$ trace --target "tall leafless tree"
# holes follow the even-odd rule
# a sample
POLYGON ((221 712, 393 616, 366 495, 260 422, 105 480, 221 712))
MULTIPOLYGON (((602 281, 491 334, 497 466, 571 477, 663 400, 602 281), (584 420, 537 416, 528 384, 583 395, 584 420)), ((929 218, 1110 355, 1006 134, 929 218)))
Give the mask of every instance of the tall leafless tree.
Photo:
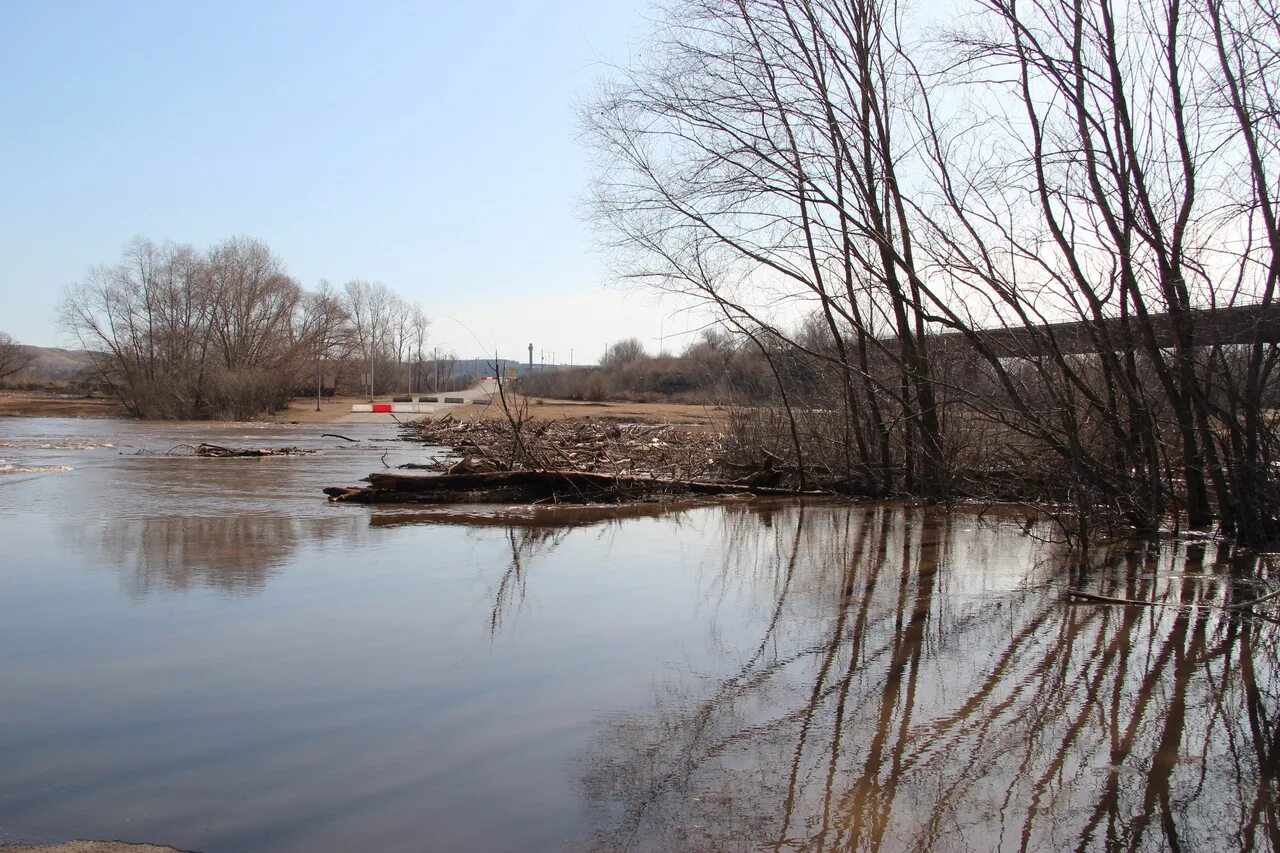
POLYGON ((348 282, 344 285, 346 309, 351 319, 356 341, 364 357, 366 368, 363 384, 370 398, 377 392, 376 377, 378 360, 386 360, 394 354, 395 344, 394 335, 399 317, 398 307, 401 301, 391 288, 380 282, 370 282, 357 280, 348 282))
POLYGON ((425 354, 425 345, 427 341, 430 322, 424 309, 421 304, 415 302, 410 305, 408 313, 410 320, 410 359, 412 363, 410 384, 409 391, 421 390, 423 383, 422 371, 425 354))
POLYGON ((296 338, 310 353, 315 366, 316 394, 316 410, 320 411, 323 392, 323 370, 326 363, 332 365, 346 358, 356 346, 349 317, 341 297, 328 281, 322 281, 316 291, 304 297, 296 338))

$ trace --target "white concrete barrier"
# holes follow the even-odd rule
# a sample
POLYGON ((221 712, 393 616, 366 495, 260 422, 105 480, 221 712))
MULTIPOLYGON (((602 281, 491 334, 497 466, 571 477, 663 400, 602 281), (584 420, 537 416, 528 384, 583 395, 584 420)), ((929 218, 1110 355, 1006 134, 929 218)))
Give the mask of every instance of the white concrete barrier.
MULTIPOLYGON (((351 405, 351 413, 419 414, 434 412, 441 408, 468 404, 489 405, 491 401, 488 397, 450 396, 443 397, 434 396, 430 397, 421 397, 412 402, 377 402, 351 405)), ((485 394, 489 394, 482 384, 479 390, 485 394)))

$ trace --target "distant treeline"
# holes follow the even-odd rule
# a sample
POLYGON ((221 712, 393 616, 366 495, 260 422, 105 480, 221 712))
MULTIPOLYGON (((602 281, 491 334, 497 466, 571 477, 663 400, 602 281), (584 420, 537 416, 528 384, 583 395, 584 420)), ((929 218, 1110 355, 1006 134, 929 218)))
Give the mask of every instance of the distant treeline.
POLYGON ((776 392, 765 360, 756 353, 742 348, 727 335, 713 328, 678 355, 648 355, 638 340, 629 338, 610 347, 600 365, 539 371, 521 375, 515 388, 526 396, 587 401, 671 402, 697 404, 718 404, 730 400, 742 402, 776 399, 776 392))

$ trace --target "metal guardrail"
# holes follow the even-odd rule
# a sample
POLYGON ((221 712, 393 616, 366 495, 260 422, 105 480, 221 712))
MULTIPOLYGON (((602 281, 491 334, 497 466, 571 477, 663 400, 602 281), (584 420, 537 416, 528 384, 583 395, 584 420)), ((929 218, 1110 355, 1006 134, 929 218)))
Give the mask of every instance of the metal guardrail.
MULTIPOLYGON (((1108 349, 1119 351, 1129 342, 1134 346, 1142 346, 1141 330, 1119 318, 1109 318, 1100 322, 1080 321, 1053 323, 1035 326, 975 330, 974 337, 1000 357, 1032 357, 1046 355, 1056 351, 1065 354, 1086 354, 1108 349)), ((1280 303, 1235 306, 1193 310, 1184 315, 1195 326, 1195 346, 1231 346, 1255 343, 1280 343, 1280 303)), ((1175 343, 1175 320, 1169 313, 1150 314, 1146 319, 1158 348, 1172 348, 1175 343)), ((972 344, 962 332, 945 332, 931 336, 931 344, 964 348, 972 344)))

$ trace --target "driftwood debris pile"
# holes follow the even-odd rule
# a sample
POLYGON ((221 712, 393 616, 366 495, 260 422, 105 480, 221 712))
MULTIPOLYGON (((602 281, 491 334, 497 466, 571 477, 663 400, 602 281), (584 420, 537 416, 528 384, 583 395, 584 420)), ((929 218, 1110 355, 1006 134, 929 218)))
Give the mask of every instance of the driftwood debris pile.
POLYGON ((638 424, 588 418, 551 421, 524 419, 463 421, 446 419, 405 425, 404 438, 452 451, 430 462, 400 466, 434 472, 426 475, 389 472, 370 474, 368 487, 325 489, 331 500, 364 503, 504 503, 521 504, 646 502, 676 500, 693 496, 797 495, 797 490, 778 486, 780 476, 769 461, 743 477, 740 466, 727 464, 724 438, 720 434, 688 430, 672 425, 638 424))
POLYGON ((448 416, 441 420, 407 424, 403 437, 429 445, 449 447, 454 455, 427 463, 401 466, 450 473, 471 473, 525 470, 561 470, 681 480, 718 480, 726 477, 724 437, 719 433, 693 431, 669 424, 623 423, 606 419, 588 418, 556 420, 528 419, 517 424, 496 420, 457 421, 448 416))

